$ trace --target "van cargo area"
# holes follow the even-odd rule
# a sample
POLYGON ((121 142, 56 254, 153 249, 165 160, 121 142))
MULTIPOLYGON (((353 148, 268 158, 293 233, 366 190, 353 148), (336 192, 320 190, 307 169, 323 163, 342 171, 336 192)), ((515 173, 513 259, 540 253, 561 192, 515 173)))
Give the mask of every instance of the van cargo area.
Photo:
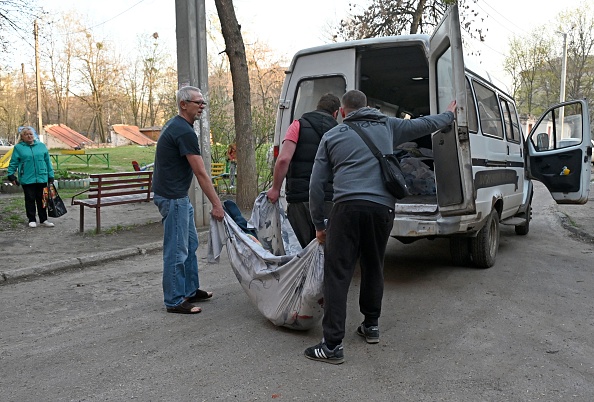
MULTIPOLYGON (((359 48, 357 55, 359 88, 367 95, 369 106, 375 107, 386 115, 404 118, 415 118, 429 114, 429 72, 426 42, 413 39, 396 44, 392 43, 389 47, 381 46, 359 48)), ((401 212, 432 213, 436 212, 435 176, 433 172, 433 160, 431 138, 429 134, 413 143, 406 143, 399 147, 398 155, 412 195, 399 201, 401 212), (404 208, 404 204, 416 205, 414 209, 404 208)))

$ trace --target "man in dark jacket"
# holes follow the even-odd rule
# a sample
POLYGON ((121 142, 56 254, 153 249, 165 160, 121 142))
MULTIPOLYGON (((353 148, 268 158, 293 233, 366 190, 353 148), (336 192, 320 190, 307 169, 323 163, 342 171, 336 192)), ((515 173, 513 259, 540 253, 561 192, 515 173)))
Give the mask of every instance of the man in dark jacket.
MULTIPOLYGON (((318 146, 324 133, 335 126, 340 104, 339 98, 331 94, 325 94, 320 98, 315 111, 303 114, 301 118, 294 121, 288 129, 284 139, 282 148, 274 168, 272 188, 267 192, 267 196, 272 203, 277 202, 283 181, 286 176, 286 197, 288 205, 287 212, 290 223, 302 247, 306 247, 315 237, 315 229, 311 220, 309 208, 309 184, 315 157, 318 146)), ((331 210, 332 191, 331 178, 324 187, 326 206, 327 211, 331 210)))
MULTIPOLYGON (((379 343, 378 320, 380 316, 383 293, 383 266, 385 250, 393 224, 396 199, 388 192, 382 179, 379 162, 356 132, 344 123, 325 133, 319 147, 312 172, 309 197, 312 217, 318 241, 325 244, 324 269, 324 314, 322 323, 324 339, 320 343, 305 350, 305 356, 310 359, 336 364, 344 362, 342 341, 344 337, 348 291, 358 258, 361 269, 361 282, 359 306, 365 321, 357 328, 356 333, 366 339, 367 343, 379 343), (330 176, 333 176, 334 206, 329 216, 324 213, 324 185, 330 176), (325 218, 329 218, 327 228, 324 223, 325 218)), ((395 147, 450 125, 454 121, 455 102, 451 103, 445 113, 408 120, 385 116, 377 110, 367 107, 367 98, 362 91, 352 90, 343 95, 341 111, 344 121, 358 125, 383 154, 392 153, 395 147)))

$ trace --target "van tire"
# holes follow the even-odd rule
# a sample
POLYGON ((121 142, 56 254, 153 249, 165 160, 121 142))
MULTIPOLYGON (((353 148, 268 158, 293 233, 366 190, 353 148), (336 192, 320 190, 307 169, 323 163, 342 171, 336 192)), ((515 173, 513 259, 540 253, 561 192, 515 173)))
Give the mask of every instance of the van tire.
POLYGON ((472 262, 471 257, 471 239, 467 237, 450 237, 450 252, 452 260, 454 266, 466 267, 470 266, 472 262))
POLYGON ((476 237, 471 239, 471 256, 475 267, 484 269, 492 267, 495 263, 498 250, 500 230, 499 225, 499 215, 496 210, 492 210, 483 228, 478 233, 476 237))

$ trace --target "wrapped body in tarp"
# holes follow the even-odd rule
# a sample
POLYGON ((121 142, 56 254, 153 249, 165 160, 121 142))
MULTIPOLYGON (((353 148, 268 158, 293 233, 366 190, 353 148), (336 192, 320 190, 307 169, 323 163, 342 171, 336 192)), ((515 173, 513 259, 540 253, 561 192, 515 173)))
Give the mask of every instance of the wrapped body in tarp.
POLYGON ((284 212, 278 202, 274 204, 268 201, 265 193, 261 193, 255 201, 250 221, 246 223, 240 215, 236 205, 231 201, 225 201, 225 217, 221 223, 211 218, 208 251, 208 262, 217 262, 224 246, 226 246, 231 265, 239 282, 253 303, 267 319, 276 325, 301 330, 309 329, 319 323, 323 314, 323 266, 324 262, 323 247, 314 239, 306 248, 302 249, 284 212))

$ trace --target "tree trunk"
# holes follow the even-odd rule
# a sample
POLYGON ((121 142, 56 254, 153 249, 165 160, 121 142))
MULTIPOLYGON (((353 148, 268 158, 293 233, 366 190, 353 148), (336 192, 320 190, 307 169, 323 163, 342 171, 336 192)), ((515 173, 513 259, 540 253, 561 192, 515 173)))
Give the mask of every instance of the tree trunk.
POLYGON ((410 34, 417 34, 423 14, 424 9, 426 1, 427 0, 420 0, 417 5, 416 9, 413 15, 412 16, 411 28, 410 29, 410 34))
POLYGON ((226 47, 225 52, 229 59, 232 78, 235 126, 237 151, 237 192, 236 202, 240 209, 251 209, 257 194, 257 179, 254 138, 252 132, 250 85, 245 48, 239 25, 235 13, 232 0, 214 0, 217 10, 226 47))

